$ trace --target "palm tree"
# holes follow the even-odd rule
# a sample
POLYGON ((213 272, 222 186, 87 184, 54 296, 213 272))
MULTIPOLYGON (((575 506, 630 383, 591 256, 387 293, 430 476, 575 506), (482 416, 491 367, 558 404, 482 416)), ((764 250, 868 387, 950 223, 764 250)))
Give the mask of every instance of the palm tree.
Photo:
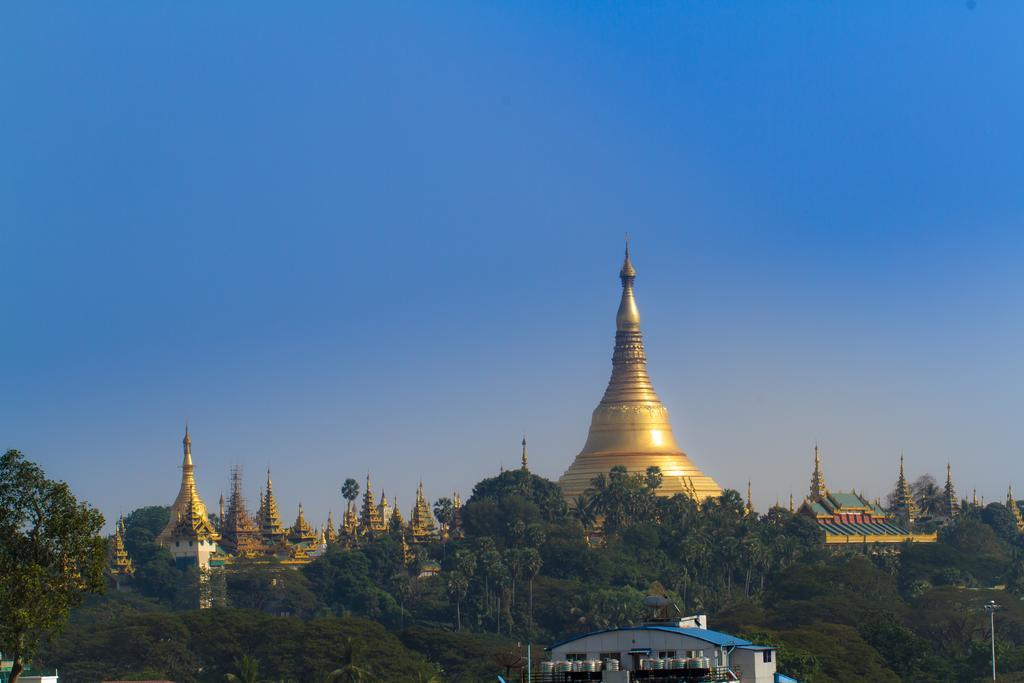
POLYGON ((343 497, 350 502, 354 501, 359 495, 360 486, 356 480, 348 477, 343 483, 341 490, 343 497))
POLYGON ((364 655, 366 648, 365 641, 346 636, 342 642, 341 653, 341 666, 337 669, 328 674, 328 683, 360 683, 368 678, 370 671, 366 664, 364 655))
POLYGON ((532 625, 533 622, 533 580, 540 571, 542 564, 542 559, 540 553, 534 548, 526 548, 523 552, 523 563, 526 577, 529 583, 529 618, 532 625))
POLYGON ((937 484, 934 478, 930 474, 925 474, 920 477, 912 484, 911 488, 921 516, 926 517, 932 516, 940 513, 942 506, 943 491, 937 484))
POLYGON ((246 654, 239 658, 235 658, 233 662, 235 668, 238 672, 238 674, 227 673, 224 678, 231 683, 260 683, 259 674, 259 660, 246 654))
POLYGON ((593 504, 591 499, 584 495, 580 495, 574 499, 573 503, 572 514, 580 523, 585 529, 593 526, 596 521, 596 517, 593 504))
POLYGON ((663 479, 663 474, 659 466, 649 466, 646 470, 644 481, 645 481, 646 486, 652 490, 655 490, 661 486, 663 479))
POLYGON ((457 631, 461 631, 461 601, 466 597, 468 590, 468 579, 465 574, 459 571, 454 571, 449 573, 447 588, 447 592, 450 598, 456 602, 457 614, 457 631))

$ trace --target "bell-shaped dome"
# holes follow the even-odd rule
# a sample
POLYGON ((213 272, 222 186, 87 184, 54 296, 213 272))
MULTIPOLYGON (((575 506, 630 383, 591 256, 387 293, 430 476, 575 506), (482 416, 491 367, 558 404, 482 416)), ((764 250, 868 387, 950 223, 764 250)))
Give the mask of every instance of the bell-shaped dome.
POLYGON ((664 479, 657 495, 669 496, 682 492, 700 499, 721 495, 722 491, 716 482, 697 468, 676 443, 667 410, 655 392, 648 374, 639 313, 634 296, 633 285, 636 273, 631 261, 627 243, 624 265, 620 272, 622 295, 616 318, 617 327, 610 382, 594 413, 585 446, 559 481, 565 497, 574 498, 584 493, 598 474, 607 474, 612 467, 623 464, 630 473, 644 473, 648 467, 659 466, 664 479))

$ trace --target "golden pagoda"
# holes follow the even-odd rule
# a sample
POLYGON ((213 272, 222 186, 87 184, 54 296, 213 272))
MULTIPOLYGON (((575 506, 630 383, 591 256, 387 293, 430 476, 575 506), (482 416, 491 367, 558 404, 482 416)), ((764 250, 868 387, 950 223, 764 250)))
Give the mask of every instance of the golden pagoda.
POLYGON ((282 545, 286 539, 287 533, 282 524, 276 501, 273 494, 270 470, 268 468, 266 487, 261 508, 260 528, 261 534, 266 544, 270 546, 282 545))
POLYGON ((942 505, 942 512, 945 516, 950 518, 956 516, 960 511, 960 503, 955 490, 951 474, 951 464, 947 462, 947 476, 943 492, 942 505))
POLYGON ((346 510, 344 514, 341 529, 341 534, 349 539, 354 538, 358 532, 359 520, 356 513, 354 501, 347 501, 346 510))
POLYGON ((114 576, 115 582, 118 589, 120 589, 122 580, 132 577, 135 572, 134 565, 126 549, 124 541, 125 528, 123 514, 116 523, 115 528, 115 532, 112 543, 111 572, 114 576))
POLYGON ((329 544, 335 542, 338 538, 338 534, 333 524, 332 511, 329 510, 328 518, 323 531, 324 542, 329 544))
POLYGON ((402 534, 400 540, 400 545, 403 558, 403 563, 406 567, 410 567, 415 560, 415 554, 407 542, 405 534, 402 534))
POLYGON ((449 536, 454 537, 461 536, 461 528, 462 524, 461 513, 462 504, 461 497, 458 491, 454 491, 452 496, 453 508, 453 513, 451 527, 449 530, 449 536))
POLYGON ((308 523, 304 517, 302 504, 300 503, 298 509, 298 515, 294 524, 289 531, 288 536, 288 541, 292 544, 303 544, 310 543, 317 540, 318 535, 308 523))
POLYGON ((433 516, 426 498, 423 491, 423 485, 421 481, 417 490, 416 499, 410 519, 410 530, 412 537, 413 543, 421 543, 425 541, 430 540, 434 537, 436 529, 433 516))
MULTIPOLYGON (((222 512, 221 525, 221 545, 227 550, 236 555, 243 557, 254 557, 262 553, 264 548, 261 537, 261 531, 257 521, 248 513, 243 491, 241 466, 234 466, 231 471, 231 491, 226 512, 222 512)), ((258 518, 262 517, 262 505, 258 518)))
POLYGON ((370 477, 368 473, 363 499, 363 503, 360 520, 359 519, 363 534, 371 535, 378 534, 386 530, 385 520, 381 518, 379 506, 374 501, 370 477))
POLYGON ((389 522, 389 529, 394 532, 403 532, 405 525, 404 519, 401 513, 397 496, 394 496, 392 510, 389 522))
POLYGON ((698 500, 721 495, 722 491, 716 482, 697 468, 676 443, 667 410, 655 392, 648 374, 639 313, 634 296, 633 285, 636 273, 630 259, 629 246, 627 241, 624 263, 620 272, 622 295, 616 318, 616 333, 610 381, 602 399, 593 412, 591 424, 585 446, 559 481, 564 497, 573 499, 585 493, 597 475, 607 475, 612 467, 623 464, 631 474, 644 474, 648 467, 658 466, 664 478, 656 493, 662 497, 684 492, 698 500))
POLYGON ((1024 517, 1012 493, 1012 486, 1009 486, 1007 495, 1006 506, 1010 510, 1016 524, 1018 531, 1024 532, 1024 517))
MULTIPOLYGON (((203 509, 201 513, 195 504, 198 498, 189 500, 184 511, 179 514, 171 531, 170 540, 177 541, 183 540, 208 542, 212 546, 220 539, 219 535, 203 509)), ((209 552, 214 552, 215 548, 209 552)))
POLYGON ((382 492, 378 508, 379 515, 383 523, 387 526, 389 522, 391 514, 388 501, 382 488, 382 492))
POLYGON ((184 454, 180 487, 177 496, 170 509, 170 518, 166 526, 156 539, 159 544, 167 545, 178 522, 186 513, 198 515, 205 519, 207 518, 207 510, 197 491, 194 476, 194 468, 191 453, 191 437, 186 423, 183 445, 184 454))
POLYGON ((746 502, 744 508, 744 515, 749 517, 755 512, 752 500, 752 490, 751 483, 748 479, 747 493, 746 502))
POLYGON ((815 443, 814 452, 814 468, 812 475, 808 500, 814 502, 818 502, 827 496, 827 490, 821 465, 820 452, 817 442, 815 443))
POLYGON ((893 503, 893 511, 906 518, 907 525, 912 525, 917 515, 917 509, 912 492, 905 476, 904 467, 904 457, 901 452, 898 481, 897 481, 893 503))

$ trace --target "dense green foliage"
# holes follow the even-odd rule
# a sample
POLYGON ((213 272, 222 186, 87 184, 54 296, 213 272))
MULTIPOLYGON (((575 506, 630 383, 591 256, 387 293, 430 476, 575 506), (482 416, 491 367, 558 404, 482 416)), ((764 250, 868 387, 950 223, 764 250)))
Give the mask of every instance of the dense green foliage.
POLYGON ((11 680, 16 682, 26 661, 32 658, 41 639, 58 631, 68 618, 70 610, 80 604, 84 593, 102 591, 106 543, 98 534, 104 521, 100 513, 74 497, 65 483, 48 480, 41 469, 29 461, 18 450, 9 450, 0 457, 0 650, 12 660, 11 680))
MULTIPOLYGON (((152 540, 166 521, 166 508, 142 508, 126 518, 128 545, 139 567, 136 595, 110 595, 78 611, 67 634, 43 651, 44 664, 58 666, 73 680, 87 680, 103 666, 107 677, 146 673, 182 681, 220 680, 248 655, 256 660, 265 679, 322 680, 355 651, 365 658, 364 680, 426 680, 435 672, 445 680, 483 681, 497 670, 490 656, 516 642, 545 644, 573 633, 635 622, 643 618, 642 598, 653 591, 666 595, 684 613, 708 613, 712 628, 740 633, 779 648, 779 669, 808 681, 971 680, 985 676, 989 625, 981 605, 991 598, 1001 603, 997 646, 1003 672, 1024 672, 1024 544, 1008 509, 998 503, 971 509, 940 528, 940 542, 894 548, 826 549, 814 521, 779 507, 749 516, 735 490, 700 505, 683 496, 656 498, 660 474, 629 475, 618 468, 596 481, 590 496, 566 506, 555 484, 521 469, 481 481, 460 512, 462 532, 447 540, 416 547, 418 558, 410 570, 404 566, 399 539, 392 534, 349 548, 338 546, 300 570, 272 564, 235 563, 225 574, 228 609, 176 612, 194 599, 195 576, 177 570, 152 540), (603 535, 589 529, 597 517, 605 521, 603 535), (389 667, 408 672, 395 679, 389 667)), ((448 500, 434 505, 446 521, 455 517, 448 500)))

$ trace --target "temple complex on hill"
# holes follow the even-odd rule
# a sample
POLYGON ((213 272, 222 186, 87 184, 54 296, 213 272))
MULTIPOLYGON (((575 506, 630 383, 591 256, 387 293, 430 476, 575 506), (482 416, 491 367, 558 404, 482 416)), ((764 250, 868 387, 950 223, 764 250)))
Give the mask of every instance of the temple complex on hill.
POLYGON ((603 397, 593 413, 587 440, 582 450, 559 480, 564 496, 572 500, 584 494, 598 474, 607 474, 612 467, 623 465, 630 474, 642 474, 651 466, 659 467, 663 476, 662 485, 656 490, 659 497, 684 493, 698 500, 721 495, 722 489, 711 477, 703 473, 676 444, 667 410, 655 392, 647 371, 646 357, 640 325, 640 317, 633 290, 636 271, 631 262, 628 241, 624 262, 619 274, 622 287, 621 298, 616 318, 616 331, 611 377, 603 397))
MULTIPOLYGON (((813 518, 823 533, 826 545, 867 544, 871 543, 894 544, 908 541, 929 543, 937 540, 937 533, 921 534, 912 532, 914 502, 904 475, 902 455, 895 502, 896 513, 887 512, 877 500, 871 501, 853 491, 847 492, 831 491, 826 487, 819 448, 816 443, 814 450, 814 468, 812 473, 809 494, 797 512, 813 518)), ((951 475, 948 474, 947 487, 952 492, 951 475)))
MULTIPOLYGON (((375 499, 369 474, 366 481, 361 514, 357 514, 353 501, 349 501, 339 527, 335 528, 332 511, 323 526, 315 526, 308 521, 301 502, 294 522, 289 527, 284 524, 275 494, 270 470, 260 492, 260 504, 255 513, 250 513, 243 491, 242 469, 236 466, 231 469, 229 498, 220 497, 217 524, 212 520, 197 490, 192 452, 192 439, 187 427, 182 444, 184 453, 179 491, 170 509, 170 519, 155 541, 169 550, 175 561, 181 567, 193 565, 204 571, 233 564, 241 560, 295 566, 306 564, 324 553, 330 544, 357 545, 376 537, 389 536, 398 540, 407 564, 411 566, 416 556, 412 549, 414 545, 460 534, 461 501, 457 492, 453 497, 453 513, 447 523, 438 525, 420 481, 407 524, 399 508, 396 496, 391 504, 382 492, 379 502, 375 499)), ((126 549, 124 519, 116 523, 109 568, 110 581, 119 589, 129 585, 136 569, 126 549)))

